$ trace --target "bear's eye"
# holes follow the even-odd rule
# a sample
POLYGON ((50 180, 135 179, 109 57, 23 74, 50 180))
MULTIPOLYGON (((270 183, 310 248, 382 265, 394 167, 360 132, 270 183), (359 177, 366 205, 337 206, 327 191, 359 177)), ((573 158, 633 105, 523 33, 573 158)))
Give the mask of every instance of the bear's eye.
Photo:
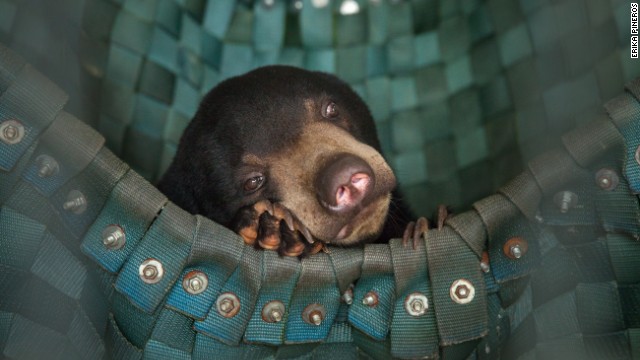
POLYGON ((337 106, 334 102, 330 102, 324 107, 322 115, 326 118, 333 118, 337 116, 339 114, 337 106))
POLYGON ((264 176, 260 175, 251 178, 245 181, 244 186, 244 190, 247 192, 253 192, 259 189, 263 184, 265 179, 264 176))

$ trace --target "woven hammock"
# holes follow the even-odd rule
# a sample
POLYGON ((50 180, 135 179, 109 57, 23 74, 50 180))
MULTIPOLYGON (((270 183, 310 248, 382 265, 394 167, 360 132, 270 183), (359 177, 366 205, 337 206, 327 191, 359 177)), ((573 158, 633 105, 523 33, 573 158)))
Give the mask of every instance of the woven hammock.
POLYGON ((543 6, 494 1, 482 2, 382 1, 315 1, 93 0, 38 3, 0 0, 0 40, 29 58, 28 62, 0 44, 0 355, 13 359, 180 358, 443 358, 603 359, 640 357, 640 154, 640 79, 622 83, 640 74, 618 37, 627 24, 627 5, 572 2, 543 6), (203 93, 223 79, 269 63, 282 63, 336 73, 349 82, 371 107, 381 139, 413 208, 424 214, 442 201, 465 210, 448 219, 444 230, 428 232, 415 250, 403 248, 399 240, 318 254, 300 261, 246 246, 236 234, 203 217, 189 215, 171 203, 151 184, 172 158, 177 140, 203 93), (519 157, 547 147, 544 139, 557 135, 558 147, 522 165, 519 157), (55 34, 67 31, 71 27, 80 45, 69 46, 55 34), (359 3, 360 13, 339 16, 343 3, 359 3), (581 53, 576 33, 592 35, 581 53), (602 113, 589 111, 617 93, 602 113), (90 84, 92 97, 68 84, 90 84), (62 56, 61 74, 51 69, 55 56, 62 56), (60 27, 46 28, 45 19, 60 27))
POLYGON ((628 84, 626 92, 605 105, 608 115, 563 136, 564 148, 548 152, 530 162, 527 170, 491 196, 473 204, 473 210, 450 217, 443 231, 428 231, 416 250, 404 248, 398 240, 351 249, 334 248, 302 260, 279 257, 274 251, 260 251, 245 245, 239 236, 205 218, 183 212, 108 150, 101 135, 63 110, 66 94, 3 46, 0 53, 0 169, 0 255, 2 298, 2 353, 11 358, 67 357, 98 358, 108 354, 115 358, 217 358, 364 357, 387 358, 498 356, 509 358, 524 354, 568 354, 575 358, 631 356, 639 342, 638 322, 640 229, 638 200, 640 164, 640 78, 628 84))

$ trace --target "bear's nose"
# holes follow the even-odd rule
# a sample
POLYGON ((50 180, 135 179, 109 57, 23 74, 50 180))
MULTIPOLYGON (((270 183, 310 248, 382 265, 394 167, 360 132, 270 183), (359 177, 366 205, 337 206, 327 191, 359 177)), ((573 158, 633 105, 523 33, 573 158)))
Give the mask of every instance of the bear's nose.
POLYGON ((374 186, 375 181, 373 171, 369 165, 361 158, 350 154, 340 154, 330 162, 321 170, 317 179, 316 186, 321 203, 328 209, 332 211, 339 212, 347 211, 358 206, 367 198, 374 186))

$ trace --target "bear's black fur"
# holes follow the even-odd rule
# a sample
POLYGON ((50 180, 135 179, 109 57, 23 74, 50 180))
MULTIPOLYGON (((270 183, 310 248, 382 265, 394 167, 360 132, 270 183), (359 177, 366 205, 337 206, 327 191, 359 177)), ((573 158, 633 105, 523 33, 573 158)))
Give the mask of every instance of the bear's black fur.
MULTIPOLYGON (((237 215, 262 200, 281 205, 292 213, 296 220, 307 228, 315 240, 345 245, 374 240, 386 241, 392 237, 401 237, 410 219, 409 212, 395 193, 395 179, 382 159, 374 122, 366 105, 348 85, 332 75, 285 66, 269 66, 223 81, 204 97, 195 116, 183 134, 175 158, 157 186, 169 199, 189 212, 206 216, 221 224, 238 230, 237 222, 245 224, 252 222, 237 215), (329 181, 345 174, 349 180, 342 189, 338 183, 337 201, 344 200, 349 209, 337 211, 326 203, 334 200, 335 189, 319 179, 329 177, 329 181), (362 189, 349 187, 356 174, 364 173, 366 184, 362 189), (346 158, 346 169, 331 170, 332 162, 346 158), (380 215, 383 210, 385 216, 375 221, 369 219, 380 215), (368 214, 358 217, 358 213, 367 210, 368 214), (390 205, 385 199, 392 193, 390 205), (358 197, 361 189, 363 200, 358 197)), ((253 215, 260 222, 267 221, 254 211, 253 215)))

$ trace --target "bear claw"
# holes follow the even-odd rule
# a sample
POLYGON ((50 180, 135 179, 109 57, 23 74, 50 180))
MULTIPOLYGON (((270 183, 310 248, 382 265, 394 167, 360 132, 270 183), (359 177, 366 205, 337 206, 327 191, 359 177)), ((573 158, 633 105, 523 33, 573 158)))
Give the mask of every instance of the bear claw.
MULTIPOLYGON (((403 235, 402 242, 403 246, 407 246, 411 240, 413 250, 415 250, 423 234, 430 229, 428 220, 424 217, 420 217, 414 223, 413 221, 408 223, 403 235)), ((449 211, 445 205, 439 205, 437 212, 437 230, 442 230, 444 226, 446 220, 449 215, 449 211)))
POLYGON ((403 235, 402 242, 403 246, 406 247, 410 241, 414 250, 416 249, 418 244, 424 233, 429 230, 429 224, 428 220, 424 217, 420 217, 414 222, 408 223, 403 235))
POLYGON ((246 244, 269 250, 277 250, 282 256, 299 256, 305 254, 314 254, 325 248, 323 242, 316 242, 307 227, 295 217, 293 213, 281 204, 271 202, 267 200, 261 200, 253 205, 243 208, 238 212, 235 223, 235 230, 243 239, 246 244))

